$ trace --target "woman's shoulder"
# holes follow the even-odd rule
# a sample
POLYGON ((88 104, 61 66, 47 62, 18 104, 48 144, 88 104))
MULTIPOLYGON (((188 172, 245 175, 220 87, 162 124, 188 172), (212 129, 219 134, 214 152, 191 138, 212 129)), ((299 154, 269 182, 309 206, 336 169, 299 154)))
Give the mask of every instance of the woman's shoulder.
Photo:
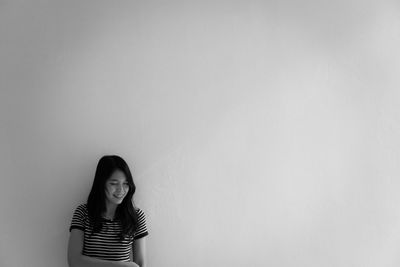
POLYGON ((87 215, 88 213, 87 204, 85 203, 81 203, 83 204, 79 204, 75 209, 75 213, 78 213, 82 215, 87 215))
POLYGON ((145 215, 144 211, 138 207, 135 206, 134 208, 138 216, 140 217, 145 215))

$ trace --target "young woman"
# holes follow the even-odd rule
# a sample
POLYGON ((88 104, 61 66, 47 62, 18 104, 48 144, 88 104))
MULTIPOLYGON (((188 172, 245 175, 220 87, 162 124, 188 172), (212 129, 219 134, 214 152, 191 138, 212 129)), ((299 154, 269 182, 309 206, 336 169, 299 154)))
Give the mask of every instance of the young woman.
POLYGON ((111 267, 123 266, 130 267, 146 267, 146 236, 148 235, 144 212, 138 208, 134 208, 132 202, 132 198, 136 188, 132 178, 131 173, 127 164, 121 157, 113 155, 114 156, 105 156, 100 159, 98 163, 91 191, 86 204, 82 204, 77 207, 74 213, 70 227, 70 235, 68 247, 68 262, 70 267, 100 267, 104 266, 111 267))

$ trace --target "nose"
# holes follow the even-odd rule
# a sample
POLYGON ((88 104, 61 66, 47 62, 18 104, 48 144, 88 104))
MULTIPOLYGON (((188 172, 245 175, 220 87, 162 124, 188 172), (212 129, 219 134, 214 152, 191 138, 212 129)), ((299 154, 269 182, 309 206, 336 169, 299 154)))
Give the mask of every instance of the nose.
POLYGON ((123 186, 124 185, 118 185, 117 190, 115 190, 119 193, 124 191, 123 186))

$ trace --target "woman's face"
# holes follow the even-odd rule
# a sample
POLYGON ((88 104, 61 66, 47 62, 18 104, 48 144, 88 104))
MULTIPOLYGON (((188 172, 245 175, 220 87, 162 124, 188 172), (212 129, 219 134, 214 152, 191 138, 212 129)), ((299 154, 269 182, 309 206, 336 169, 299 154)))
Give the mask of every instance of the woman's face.
POLYGON ((109 178, 106 182, 105 187, 106 202, 117 205, 121 204, 123 200, 127 194, 129 190, 129 186, 125 175, 122 171, 118 170, 116 170, 109 178))

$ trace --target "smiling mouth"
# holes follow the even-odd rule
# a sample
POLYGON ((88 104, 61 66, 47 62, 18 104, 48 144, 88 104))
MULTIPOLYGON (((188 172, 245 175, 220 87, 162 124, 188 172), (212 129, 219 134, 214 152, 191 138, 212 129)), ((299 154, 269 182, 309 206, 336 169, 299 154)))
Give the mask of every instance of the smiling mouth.
POLYGON ((118 196, 114 195, 114 197, 120 199, 124 197, 126 195, 118 196))

